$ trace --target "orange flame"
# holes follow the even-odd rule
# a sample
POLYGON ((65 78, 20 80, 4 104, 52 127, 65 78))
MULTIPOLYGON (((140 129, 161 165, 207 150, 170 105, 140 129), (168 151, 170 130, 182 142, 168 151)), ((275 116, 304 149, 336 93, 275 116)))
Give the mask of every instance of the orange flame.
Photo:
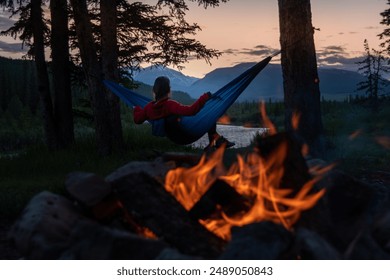
POLYGON ((299 125, 301 114, 298 112, 294 112, 292 116, 291 122, 292 124, 292 128, 295 130, 297 130, 299 125))
POLYGON ((390 149, 390 137, 384 136, 380 136, 376 137, 377 144, 378 143, 386 149, 390 149))
POLYGON ((305 157, 308 155, 310 150, 308 145, 305 143, 304 145, 303 143, 301 150, 301 154, 305 157))
MULTIPOLYGON (((238 155, 237 160, 227 171, 224 167, 222 161, 224 148, 220 148, 207 159, 204 155, 196 166, 189 168, 179 168, 169 171, 166 177, 165 188, 182 204, 185 209, 190 210, 218 178, 224 181, 233 188, 250 203, 250 210, 237 213, 233 216, 229 216, 217 207, 218 212, 213 215, 214 217, 198 221, 213 233, 226 240, 230 240, 230 230, 232 226, 240 226, 266 220, 281 224, 289 230, 299 218, 302 212, 314 206, 323 195, 325 191, 312 192, 313 186, 331 167, 315 167, 314 177, 293 193, 293 189, 280 188, 284 172, 284 162, 287 155, 287 143, 281 143, 274 153, 265 159, 255 152, 249 153, 245 158, 238 155)), ((276 134, 276 128, 266 115, 264 102, 260 108, 264 124, 269 130, 269 134, 276 134)), ((294 125, 298 123, 300 117, 296 114, 294 125)), ((302 152, 306 153, 308 149, 305 145, 302 152)))
POLYGON ((274 125, 270 120, 267 115, 266 113, 265 104, 264 102, 261 102, 260 109, 261 114, 264 126, 269 129, 269 135, 273 135, 277 133, 276 127, 274 125))
POLYGON ((247 122, 243 124, 243 127, 250 128, 254 127, 253 123, 247 122))
POLYGON ((154 232, 148 228, 140 225, 137 223, 135 221, 124 206, 121 201, 117 200, 116 202, 116 206, 121 209, 122 209, 124 220, 124 221, 130 225, 137 234, 146 238, 151 239, 158 239, 158 238, 154 232))
POLYGON ((223 168, 222 160, 224 149, 218 149, 213 155, 212 159, 206 161, 206 155, 203 155, 200 161, 196 166, 189 168, 185 168, 181 167, 174 170, 170 170, 167 174, 165 180, 165 189, 173 195, 183 206, 186 210, 190 210, 197 201, 199 200, 221 173, 223 168))
POLYGON ((363 133, 363 130, 361 129, 359 129, 350 134, 348 138, 349 140, 353 140, 355 139, 363 133))
POLYGON ((223 116, 219 118, 217 122, 221 124, 225 124, 226 125, 231 123, 231 120, 229 116, 227 115, 223 115, 223 116))

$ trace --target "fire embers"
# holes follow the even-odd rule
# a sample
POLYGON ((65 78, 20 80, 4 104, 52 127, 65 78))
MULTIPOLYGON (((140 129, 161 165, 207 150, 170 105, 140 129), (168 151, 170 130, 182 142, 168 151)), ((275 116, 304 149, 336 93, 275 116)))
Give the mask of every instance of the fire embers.
POLYGON ((236 162, 227 170, 223 163, 224 148, 218 150, 208 158, 205 155, 195 167, 171 169, 167 174, 164 187, 182 204, 184 208, 193 213, 206 228, 225 240, 230 240, 230 231, 232 226, 241 226, 262 221, 270 221, 282 225, 289 230, 299 218, 302 212, 314 206, 323 195, 325 190, 313 191, 314 185, 328 168, 317 168, 315 175, 311 176, 301 153, 302 149, 294 139, 294 134, 279 133, 260 140, 255 146, 254 151, 244 156, 238 156, 236 162))

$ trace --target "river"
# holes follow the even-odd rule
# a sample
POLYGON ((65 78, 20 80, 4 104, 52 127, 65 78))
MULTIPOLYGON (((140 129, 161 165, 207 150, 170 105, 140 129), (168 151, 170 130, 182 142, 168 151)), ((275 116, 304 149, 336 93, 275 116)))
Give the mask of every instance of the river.
MULTIPOLYGON (((222 135, 229 140, 237 144, 231 148, 239 148, 246 147, 250 145, 253 139, 256 134, 262 134, 266 132, 266 128, 253 128, 240 126, 228 125, 217 125, 217 132, 222 135)), ((198 148, 202 148, 206 147, 209 143, 208 138, 206 133, 202 138, 192 144, 192 146, 198 148)))

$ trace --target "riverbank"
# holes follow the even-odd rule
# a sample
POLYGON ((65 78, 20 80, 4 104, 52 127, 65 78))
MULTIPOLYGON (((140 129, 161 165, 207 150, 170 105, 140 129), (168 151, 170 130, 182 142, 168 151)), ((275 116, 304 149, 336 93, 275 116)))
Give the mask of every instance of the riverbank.
MULTIPOLYGON (((268 130, 265 128, 260 128, 258 127, 254 128, 241 126, 229 125, 217 125, 217 132, 222 135, 230 141, 234 142, 236 144, 231 148, 241 148, 248 147, 252 142, 255 136, 264 134, 268 130)), ((202 138, 190 145, 195 148, 199 148, 203 149, 205 147, 209 144, 208 138, 206 133, 202 138)))

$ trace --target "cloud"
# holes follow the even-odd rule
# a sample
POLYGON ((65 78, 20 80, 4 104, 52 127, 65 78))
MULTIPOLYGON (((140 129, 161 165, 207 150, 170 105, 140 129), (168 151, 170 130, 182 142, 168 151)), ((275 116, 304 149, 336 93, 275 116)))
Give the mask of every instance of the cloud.
POLYGON ((224 50, 223 49, 223 54, 234 55, 238 55, 236 54, 240 51, 237 49, 230 49, 232 48, 224 50))
POLYGON ((364 27, 364 29, 372 30, 376 30, 379 29, 379 26, 366 26, 368 27, 364 27))
POLYGON ((269 47, 265 45, 258 45, 253 48, 257 49, 269 49, 269 47))
POLYGON ((16 21, 17 20, 11 19, 10 20, 9 15, 3 14, 0 13, 0 31, 4 31, 6 30, 13 25, 16 21))
POLYGON ((279 50, 277 50, 265 45, 258 45, 252 48, 230 49, 227 49, 223 51, 224 54, 231 55, 236 55, 257 56, 262 56, 269 55, 279 50))
POLYGON ((319 64, 322 65, 333 65, 348 66, 355 65, 357 62, 362 61, 363 58, 361 57, 347 57, 342 55, 336 54, 334 55, 323 57, 319 56, 318 59, 319 64))
POLYGON ((345 48, 343 46, 331 45, 323 48, 319 50, 317 50, 317 59, 319 64, 323 66, 335 65, 348 67, 355 66, 356 68, 356 63, 360 61, 362 61, 363 57, 351 57, 349 53, 347 53, 345 48))
POLYGON ((241 50, 240 53, 241 54, 252 56, 261 56, 265 55, 270 54, 270 50, 268 49, 251 49, 245 48, 241 50))
POLYGON ((329 45, 331 46, 327 46, 320 50, 321 54, 324 55, 342 54, 346 54, 345 49, 343 46, 329 45))
POLYGON ((15 53, 24 52, 22 48, 22 44, 20 43, 11 43, 5 42, 0 40, 0 50, 4 51, 5 52, 15 53))

